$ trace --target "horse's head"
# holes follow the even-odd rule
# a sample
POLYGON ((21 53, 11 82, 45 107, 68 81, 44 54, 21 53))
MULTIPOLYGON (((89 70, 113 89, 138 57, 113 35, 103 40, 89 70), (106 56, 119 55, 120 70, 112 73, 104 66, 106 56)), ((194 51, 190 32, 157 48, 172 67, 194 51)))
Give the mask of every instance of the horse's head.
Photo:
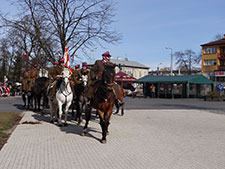
POLYGON ((112 90, 113 85, 115 78, 115 67, 116 65, 114 64, 112 65, 106 65, 104 71, 102 75, 102 79, 105 85, 106 84, 109 90, 110 89, 112 90))
POLYGON ((88 79, 88 75, 87 74, 85 75, 83 74, 81 78, 84 86, 87 86, 88 79))
POLYGON ((64 68, 64 69, 62 73, 62 81, 65 85, 66 86, 69 82, 69 78, 71 75, 71 74, 68 68, 64 68))

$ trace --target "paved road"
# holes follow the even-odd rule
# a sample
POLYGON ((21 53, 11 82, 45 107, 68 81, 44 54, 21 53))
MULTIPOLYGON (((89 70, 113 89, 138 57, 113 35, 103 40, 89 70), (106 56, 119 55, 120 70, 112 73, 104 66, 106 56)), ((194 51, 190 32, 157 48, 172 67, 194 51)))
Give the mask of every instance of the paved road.
POLYGON ((26 121, 38 121, 42 124, 20 124, 13 133, 7 143, 0 152, 0 169, 9 169, 31 169, 35 168, 40 169, 70 169, 74 168, 89 169, 103 169, 107 168, 114 169, 177 169, 225 169, 225 117, 222 112, 224 108, 224 102, 204 102, 200 100, 182 100, 132 99, 130 98, 125 100, 127 109, 124 116, 113 115, 109 129, 110 133, 107 144, 102 144, 98 141, 101 137, 101 132, 98 119, 93 119, 90 123, 89 133, 86 137, 79 136, 82 130, 82 126, 76 126, 75 122, 71 121, 69 126, 60 128, 55 125, 49 123, 49 115, 42 116, 38 113, 27 111, 24 116, 21 122, 26 121))
MULTIPOLYGON (((125 109, 129 110, 138 109, 185 109, 189 110, 193 109, 198 110, 203 110, 214 113, 225 114, 225 102, 207 102, 201 99, 160 99, 140 98, 134 98, 136 99, 130 98, 125 98, 125 109)), ((15 97, 0 97, 0 112, 7 112, 11 111, 16 112, 24 111, 23 104, 21 96, 17 96, 15 97)))
POLYGON ((9 97, 0 97, 0 113, 3 112, 20 112, 24 111, 23 107, 23 103, 22 98, 21 96, 14 96, 16 97, 11 96, 9 97))

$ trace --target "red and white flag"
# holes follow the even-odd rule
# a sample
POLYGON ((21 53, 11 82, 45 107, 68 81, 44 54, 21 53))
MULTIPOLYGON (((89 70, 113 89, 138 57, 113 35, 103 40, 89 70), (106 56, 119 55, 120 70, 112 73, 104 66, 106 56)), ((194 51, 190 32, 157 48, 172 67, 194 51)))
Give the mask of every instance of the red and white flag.
POLYGON ((69 57, 68 48, 66 45, 65 49, 64 58, 64 66, 66 67, 70 67, 70 62, 69 57))

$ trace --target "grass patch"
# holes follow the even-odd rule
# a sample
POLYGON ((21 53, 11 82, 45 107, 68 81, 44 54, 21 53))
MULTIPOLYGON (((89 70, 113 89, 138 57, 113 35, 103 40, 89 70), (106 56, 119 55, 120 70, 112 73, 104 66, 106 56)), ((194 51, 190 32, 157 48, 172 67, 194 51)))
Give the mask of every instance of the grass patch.
POLYGON ((12 128, 16 125, 17 125, 21 118, 21 113, 9 112, 4 112, 0 113, 0 150, 6 142, 12 131, 12 128))

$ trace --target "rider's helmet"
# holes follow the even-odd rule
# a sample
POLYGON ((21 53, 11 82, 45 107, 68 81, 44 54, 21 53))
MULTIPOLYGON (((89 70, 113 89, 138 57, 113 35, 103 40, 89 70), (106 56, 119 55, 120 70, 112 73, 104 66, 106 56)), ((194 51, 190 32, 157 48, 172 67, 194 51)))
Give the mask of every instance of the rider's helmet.
POLYGON ((102 54, 103 60, 108 61, 110 61, 111 56, 109 52, 110 51, 106 51, 106 52, 102 54))
POLYGON ((78 64, 76 65, 75 66, 75 70, 79 69, 80 67, 80 65, 78 64))
POLYGON ((87 63, 85 62, 83 62, 82 65, 82 67, 87 67, 87 63))

